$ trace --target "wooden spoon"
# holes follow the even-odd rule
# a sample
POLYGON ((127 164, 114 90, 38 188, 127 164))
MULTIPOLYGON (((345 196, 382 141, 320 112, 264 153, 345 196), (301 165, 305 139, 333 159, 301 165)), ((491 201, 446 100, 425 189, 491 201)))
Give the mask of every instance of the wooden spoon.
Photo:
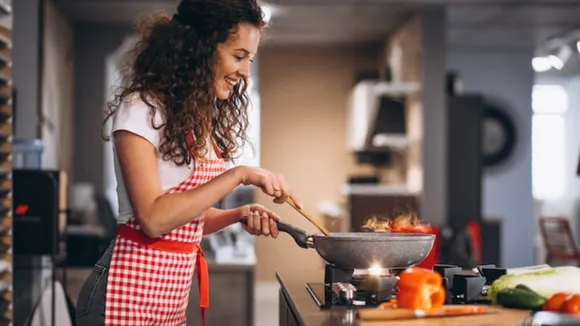
POLYGON ((325 236, 329 236, 331 235, 329 231, 317 221, 308 214, 303 210, 299 208, 298 207, 292 200, 293 199, 287 198, 287 203, 291 206, 298 212, 307 219, 319 229, 325 236))

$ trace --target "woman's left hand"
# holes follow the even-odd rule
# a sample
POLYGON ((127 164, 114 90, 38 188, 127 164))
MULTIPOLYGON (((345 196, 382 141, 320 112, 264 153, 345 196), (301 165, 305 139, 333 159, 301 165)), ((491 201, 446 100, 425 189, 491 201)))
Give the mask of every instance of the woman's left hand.
POLYGON ((240 207, 241 215, 247 217, 247 225, 242 223, 242 227, 249 233, 253 235, 260 236, 258 235, 270 236, 273 238, 277 238, 279 234, 276 222, 280 221, 280 218, 277 214, 262 206, 257 204, 253 204, 240 207))

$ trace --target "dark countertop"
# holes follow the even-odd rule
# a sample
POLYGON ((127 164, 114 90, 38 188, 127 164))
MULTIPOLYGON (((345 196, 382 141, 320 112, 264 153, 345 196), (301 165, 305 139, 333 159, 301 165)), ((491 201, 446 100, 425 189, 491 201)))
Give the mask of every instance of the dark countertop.
MULTIPOLYGON (((300 276, 291 276, 283 277, 280 273, 276 272, 276 277, 280 285, 282 291, 299 325, 312 326, 360 326, 381 325, 430 326, 451 326, 464 325, 481 326, 485 325, 506 326, 513 326, 518 325, 529 316, 529 311, 500 308, 498 307, 490 307, 490 314, 475 316, 464 316, 440 318, 417 319, 401 321, 371 323, 367 322, 365 323, 358 320, 352 310, 349 310, 343 307, 334 307, 330 309, 321 309, 312 297, 306 287, 306 283, 312 279, 306 280, 300 276)), ((323 279, 324 272, 320 271, 320 276, 315 282, 323 279)))
MULTIPOLYGON (((284 278, 276 271, 276 277, 284 294, 287 298, 296 317, 301 325, 314 326, 355 326, 359 324, 351 313, 354 311, 349 311, 344 308, 337 307, 327 310, 321 310, 306 288, 306 281, 300 277, 290 278, 284 278)), ((319 280, 323 280, 324 271, 321 271, 319 280)))

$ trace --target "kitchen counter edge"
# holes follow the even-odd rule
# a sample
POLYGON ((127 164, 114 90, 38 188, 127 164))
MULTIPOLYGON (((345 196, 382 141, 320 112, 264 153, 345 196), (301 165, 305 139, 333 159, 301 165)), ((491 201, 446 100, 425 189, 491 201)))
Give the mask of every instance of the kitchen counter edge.
POLYGON ((302 280, 296 279, 284 279, 280 273, 276 271, 275 275, 283 294, 287 299, 288 304, 293 313, 298 325, 313 326, 320 326, 343 325, 355 326, 359 324, 355 317, 352 323, 345 324, 341 322, 348 313, 347 309, 341 309, 323 310, 319 307, 311 296, 306 287, 306 283, 302 280))

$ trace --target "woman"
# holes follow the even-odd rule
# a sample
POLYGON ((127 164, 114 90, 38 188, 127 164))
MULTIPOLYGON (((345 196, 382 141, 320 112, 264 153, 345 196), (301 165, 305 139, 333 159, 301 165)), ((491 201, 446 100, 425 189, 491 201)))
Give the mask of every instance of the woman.
POLYGON ((248 225, 243 227, 252 234, 277 237, 276 214, 256 204, 229 210, 213 209, 213 205, 241 184, 258 186, 278 204, 290 198, 300 205, 282 176, 260 168, 241 166, 225 171, 224 160, 231 160, 236 152, 244 143, 248 118, 246 89, 251 60, 257 51, 264 22, 257 0, 182 0, 173 18, 161 16, 145 21, 142 39, 136 45, 125 85, 110 104, 108 117, 114 117, 112 130, 115 152, 115 169, 118 183, 119 219, 117 237, 97 264, 81 290, 77 305, 77 325, 143 325, 168 326, 185 325, 187 304, 192 278, 196 272, 200 286, 200 303, 203 323, 204 310, 209 304, 207 269, 199 244, 203 235, 213 233, 239 221, 242 216, 248 216, 248 225))

